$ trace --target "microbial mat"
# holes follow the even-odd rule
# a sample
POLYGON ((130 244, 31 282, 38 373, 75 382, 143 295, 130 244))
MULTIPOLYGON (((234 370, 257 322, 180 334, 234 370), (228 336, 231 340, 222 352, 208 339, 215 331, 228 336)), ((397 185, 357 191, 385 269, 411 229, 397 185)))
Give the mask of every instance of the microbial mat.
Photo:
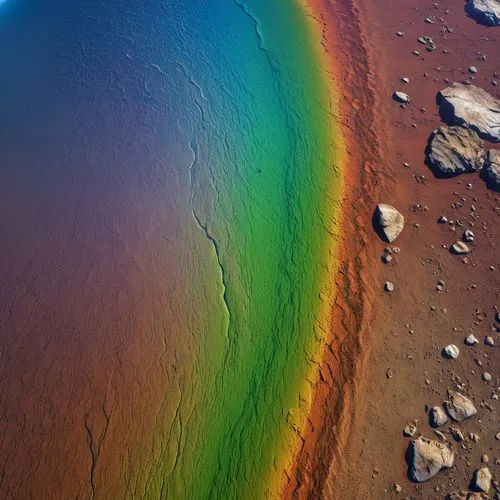
POLYGON ((0 409, 0 496, 7 498, 260 498, 277 496, 300 444, 298 435, 310 408, 310 385, 329 324, 341 188, 340 137, 332 111, 331 90, 310 19, 301 3, 291 0, 96 1, 12 0, 0 8, 0 120, 0 409))

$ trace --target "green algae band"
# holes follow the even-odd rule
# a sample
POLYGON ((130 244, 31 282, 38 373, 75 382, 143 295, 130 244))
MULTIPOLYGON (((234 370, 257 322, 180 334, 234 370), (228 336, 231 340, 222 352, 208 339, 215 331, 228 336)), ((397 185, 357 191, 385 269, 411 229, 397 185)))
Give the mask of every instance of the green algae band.
POLYGON ((308 387, 328 324, 340 173, 328 85, 304 10, 293 0, 216 0, 175 2, 123 0, 92 4, 79 0, 63 6, 53 0, 42 8, 33 1, 6 3, 0 7, 0 61, 12 70, 12 78, 1 82, 0 113, 12 126, 0 132, 2 231, 7 247, 0 262, 3 312, 0 401, 8 426, 0 446, 2 495, 26 498, 119 498, 228 499, 278 497, 298 444, 298 437, 309 402, 308 387), (8 229, 7 212, 18 217, 15 231, 8 229))

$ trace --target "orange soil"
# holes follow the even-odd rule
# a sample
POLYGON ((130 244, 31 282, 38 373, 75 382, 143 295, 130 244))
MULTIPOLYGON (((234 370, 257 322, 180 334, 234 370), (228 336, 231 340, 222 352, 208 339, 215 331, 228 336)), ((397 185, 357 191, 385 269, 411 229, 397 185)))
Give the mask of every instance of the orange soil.
POLYGON ((496 377, 499 364, 498 349, 480 345, 474 349, 463 347, 463 338, 472 330, 480 340, 491 332, 493 306, 500 305, 498 286, 499 256, 494 253, 500 239, 498 221, 500 196, 487 190, 477 175, 437 181, 423 163, 427 137, 440 122, 435 103, 436 92, 447 85, 445 78, 452 82, 468 79, 467 66, 476 65, 479 70, 474 82, 498 96, 498 90, 489 84, 495 71, 500 71, 500 32, 477 25, 463 13, 463 5, 448 0, 436 6, 430 1, 397 0, 389 2, 361 0, 310 0, 311 9, 323 32, 323 46, 332 58, 332 77, 342 91, 341 102, 344 134, 349 153, 349 169, 344 203, 340 271, 332 337, 326 346, 308 427, 303 434, 304 444, 290 475, 285 497, 302 498, 370 498, 391 494, 391 485, 398 481, 406 492, 425 498, 442 498, 445 492, 466 488, 481 454, 500 452, 495 436, 494 412, 481 414, 480 422, 464 423, 463 430, 481 433, 482 446, 467 445, 453 470, 422 486, 411 485, 406 478, 405 450, 408 443, 401 435, 406 422, 414 417, 420 420, 419 430, 428 437, 434 437, 426 422, 425 405, 441 404, 447 388, 455 388, 458 375, 478 404, 490 401, 495 384, 487 385, 479 378, 484 368, 496 377), (371 215, 377 202, 393 203, 406 216, 406 228, 396 243, 402 250, 388 266, 379 260, 386 245, 372 232, 371 215), (441 214, 473 224, 477 242, 467 265, 444 249, 461 235, 435 222, 441 214), (445 362, 439 354, 442 346, 453 341, 463 352, 457 362, 445 362), (393 90, 403 90, 411 95, 412 104, 404 110, 391 100, 393 90), (432 36, 438 48, 430 54, 415 40, 422 35, 432 36), (394 294, 384 294, 382 284, 388 279, 397 286, 394 294), (447 292, 437 295, 435 285, 440 278, 447 282, 447 292), (456 211, 449 206, 463 196, 467 201, 456 211), (431 15, 437 18, 433 25, 423 23, 431 15), (453 33, 441 33, 442 26, 453 27, 453 33), (407 86, 400 82, 403 75, 412 79, 407 86), (473 184, 472 192, 463 188, 468 181, 473 184), (471 203, 479 220, 472 219, 471 203), (476 321, 478 310, 486 321, 476 321), (405 31, 404 37, 396 37, 397 30, 405 31), (487 55, 486 61, 479 60, 478 53, 487 55), (420 50, 420 56, 411 55, 413 50, 420 50))

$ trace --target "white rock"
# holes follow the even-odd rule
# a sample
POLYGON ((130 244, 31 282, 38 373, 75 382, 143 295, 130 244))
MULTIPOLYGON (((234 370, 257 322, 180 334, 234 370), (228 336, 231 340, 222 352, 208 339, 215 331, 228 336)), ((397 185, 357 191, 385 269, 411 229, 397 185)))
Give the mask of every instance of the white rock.
POLYGON ((474 233, 470 230, 466 230, 463 234, 463 240, 466 242, 473 242, 474 240, 474 233))
POLYGON ((461 241, 457 241, 450 246, 450 251, 455 254, 458 255, 466 254, 470 252, 469 248, 466 244, 461 241))
POLYGON ((467 85, 455 82, 450 86, 442 90, 438 94, 438 101, 440 114, 444 121, 452 125, 464 125, 476 131, 480 137, 491 142, 500 142, 500 101, 483 89, 473 85, 467 85))
POLYGON ((466 13, 477 22, 489 26, 500 26, 500 2, 497 0, 469 0, 465 6, 466 13))
POLYGON ((384 289, 386 292, 390 292, 394 291, 394 286, 392 282, 387 281, 387 282, 384 283, 384 289))
POLYGON ((479 343, 479 340, 472 334, 471 334, 465 338, 465 344, 471 346, 479 343))
POLYGON ((445 346, 443 350, 443 355, 448 358, 451 359, 456 359, 459 355, 459 349, 457 346, 453 344, 448 344, 450 345, 445 346))
POLYGON ((432 427, 439 427, 445 424, 449 421, 447 414, 441 406, 436 406, 430 409, 429 416, 429 422, 432 427))
POLYGON ((393 99, 399 102, 404 104, 408 104, 410 102, 410 98, 409 95, 403 92, 399 91, 395 91, 393 94, 393 99))
POLYGON ((436 475, 442 469, 452 467, 455 459, 455 454, 452 449, 445 445, 436 441, 427 439, 422 436, 417 439, 412 441, 409 446, 408 455, 408 473, 411 480, 418 482, 424 482, 436 475))
POLYGON ((477 410, 471 400, 465 396, 455 391, 449 390, 448 393, 448 400, 444 402, 444 407, 451 418, 455 421, 460 422, 477 414, 477 410))
POLYGON ((477 491, 482 491, 480 492, 488 493, 490 489, 492 476, 487 466, 482 468, 475 471, 472 483, 473 488, 477 491))
POLYGON ((378 204, 375 211, 375 222, 376 228, 383 239, 391 243, 400 235, 404 227, 404 217, 399 211, 392 206, 387 204, 378 204))
POLYGON ((417 431, 417 426, 415 422, 409 422, 405 427, 404 431, 404 435, 407 437, 413 437, 417 431))

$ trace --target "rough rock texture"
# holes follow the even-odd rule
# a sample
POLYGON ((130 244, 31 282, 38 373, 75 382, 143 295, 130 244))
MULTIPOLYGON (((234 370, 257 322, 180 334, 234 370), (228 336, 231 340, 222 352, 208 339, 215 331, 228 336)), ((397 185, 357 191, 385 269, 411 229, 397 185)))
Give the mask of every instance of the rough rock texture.
POLYGON ((483 500, 489 499, 489 496, 482 493, 471 492, 463 490, 464 491, 460 491, 452 493, 447 496, 447 500, 483 500))
POLYGON ((451 448, 441 443, 421 437, 412 441, 409 446, 408 453, 408 475, 411 480, 417 482, 424 482, 436 475, 442 469, 452 467, 455 459, 455 454, 451 448))
POLYGON ((444 402, 444 406, 446 410, 452 419, 458 422, 462 421, 476 414, 477 414, 477 410, 471 400, 465 396, 455 391, 449 390, 448 393, 448 400, 444 402))
POLYGON ((404 228, 404 218, 402 214, 392 206, 387 204, 378 204, 375 211, 374 220, 375 227, 382 238, 389 242, 393 242, 397 238, 404 228))
POLYGON ((426 162, 429 167, 437 177, 450 177, 466 173, 474 172, 482 168, 485 158, 484 143, 474 131, 462 127, 448 126, 444 125, 438 129, 434 130, 429 138, 428 144, 426 150, 426 162))
POLYGON ((474 85, 467 85, 455 82, 450 86, 438 92, 437 101, 440 107, 439 109, 442 119, 451 125, 464 125, 476 131, 480 137, 491 142, 500 142, 500 100, 495 98, 485 90, 474 85))
POLYGON ((459 355, 459 349, 456 345, 452 344, 448 344, 450 345, 445 346, 443 350, 443 354, 446 358, 451 359, 456 359, 459 355))
POLYGON ((457 255, 461 255, 469 253, 470 251, 469 247, 463 242, 461 241, 457 241, 450 246, 450 251, 455 254, 457 255))
POLYGON ((476 470, 473 477, 472 486, 474 490, 483 492, 488 493, 490 489, 492 476, 488 468, 484 466, 483 468, 476 470))
POLYGON ((398 91, 397 91, 393 93, 393 99, 401 103, 406 104, 410 102, 410 97, 406 93, 398 91))
POLYGON ((441 406, 436 406, 430 409, 429 416, 429 422, 432 427, 439 427, 445 424, 449 421, 447 414, 441 406))
POLYGON ((494 149, 490 149, 488 156, 483 168, 482 172, 482 176, 486 182, 487 186, 491 189, 500 192, 500 150, 494 149))
POLYGON ((469 16, 477 22, 489 26, 500 26, 500 0, 469 0, 465 6, 465 10, 469 16))

